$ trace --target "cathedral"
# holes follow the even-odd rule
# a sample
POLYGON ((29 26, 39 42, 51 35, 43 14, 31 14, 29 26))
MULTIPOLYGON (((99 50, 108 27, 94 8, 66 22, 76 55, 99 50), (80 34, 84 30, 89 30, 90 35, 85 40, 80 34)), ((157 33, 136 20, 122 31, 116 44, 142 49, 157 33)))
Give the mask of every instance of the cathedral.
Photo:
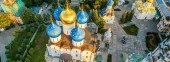
POLYGON ((11 19, 15 19, 15 22, 23 24, 21 23, 23 23, 20 17, 19 17, 22 13, 25 7, 23 2, 21 1, 23 0, 3 0, 3 2, 4 3, 0 4, 0 8, 1 7, 3 12, 6 13, 10 14, 11 15, 11 19))
POLYGON ((153 52, 148 53, 146 57, 141 61, 143 62, 170 62, 170 46, 169 48, 170 44, 170 36, 167 37, 167 38, 163 40, 153 52))
POLYGON ((113 0, 108 0, 107 3, 107 8, 101 10, 100 12, 100 16, 104 19, 107 24, 113 24, 115 17, 113 8, 114 9, 113 7, 112 7, 114 3, 113 0))
MULTIPOLYGON (((23 24, 22 19, 21 20, 20 16, 22 13, 25 7, 23 2, 21 1, 23 0, 3 0, 3 1, 0 5, 0 12, 5 13, 7 13, 10 17, 10 18, 13 22, 14 24, 18 23, 23 24)), ((4 28, 0 28, 0 31, 4 31, 6 29, 4 28)))
MULTIPOLYGON (((93 40, 94 36, 92 36, 92 32, 89 31, 88 26, 89 15, 88 14, 85 10, 82 9, 77 12, 77 13, 73 10, 70 8, 69 4, 66 0, 66 5, 64 10, 58 3, 58 8, 54 10, 53 17, 55 20, 55 22, 53 22, 49 25, 47 26, 46 31, 50 39, 49 40, 48 44, 46 45, 47 49, 45 56, 46 61, 55 62, 74 62, 78 61, 89 62, 94 62, 95 56, 96 56, 96 52, 98 47, 98 44, 93 40), (49 60, 52 58, 52 61, 49 60)), ((52 18, 51 16, 51 20, 53 20, 52 18)))
POLYGON ((153 19, 155 17, 156 11, 154 6, 153 5, 153 0, 148 0, 144 3, 143 4, 142 0, 138 0, 134 2, 132 6, 132 11, 133 9, 135 13, 134 14, 137 19, 153 19))

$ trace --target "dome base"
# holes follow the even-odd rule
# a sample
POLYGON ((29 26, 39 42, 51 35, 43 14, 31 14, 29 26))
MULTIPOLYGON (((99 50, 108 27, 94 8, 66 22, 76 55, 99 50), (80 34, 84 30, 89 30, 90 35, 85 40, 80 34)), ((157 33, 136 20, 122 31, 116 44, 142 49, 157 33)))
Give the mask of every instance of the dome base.
POLYGON ((67 25, 63 24, 63 31, 65 35, 70 35, 72 29, 75 28, 75 23, 71 25, 67 25))
POLYGON ((83 24, 79 24, 78 22, 78 27, 83 29, 87 27, 87 23, 83 24))

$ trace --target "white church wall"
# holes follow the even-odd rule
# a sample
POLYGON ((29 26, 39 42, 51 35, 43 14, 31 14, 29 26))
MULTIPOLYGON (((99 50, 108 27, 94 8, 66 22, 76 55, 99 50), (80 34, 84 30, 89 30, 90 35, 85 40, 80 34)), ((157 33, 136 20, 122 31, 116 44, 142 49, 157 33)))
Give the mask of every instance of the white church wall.
POLYGON ((63 33, 67 35, 70 35, 72 29, 75 28, 75 24, 69 25, 67 25, 63 24, 63 33))
POLYGON ((83 50, 85 51, 82 51, 81 56, 82 54, 82 61, 86 61, 89 62, 90 61, 92 52, 87 50, 83 50))
POLYGON ((61 35, 57 36, 59 37, 54 38, 50 37, 50 39, 52 43, 56 43, 60 41, 61 39, 61 35))
POLYGON ((72 41, 73 45, 76 46, 82 46, 84 42, 84 38, 83 40, 78 42, 73 40, 72 41))
POLYGON ((76 60, 81 60, 81 51, 82 50, 73 48, 71 52, 72 58, 76 60))
POLYGON ((87 23, 83 24, 81 24, 77 23, 78 27, 83 29, 87 27, 87 23))

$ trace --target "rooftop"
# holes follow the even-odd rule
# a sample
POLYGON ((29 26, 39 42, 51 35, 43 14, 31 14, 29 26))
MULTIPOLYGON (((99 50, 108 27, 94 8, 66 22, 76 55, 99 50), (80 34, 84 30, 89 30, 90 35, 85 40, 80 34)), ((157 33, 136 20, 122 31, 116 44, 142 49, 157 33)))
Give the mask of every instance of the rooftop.
POLYGON ((91 33, 87 30, 89 29, 84 29, 86 34, 85 33, 85 37, 84 44, 82 46, 78 47, 72 45, 72 41, 70 37, 71 36, 64 35, 66 34, 61 34, 62 39, 61 37, 62 40, 58 41, 60 42, 55 43, 55 45, 61 48, 70 49, 74 48, 79 49, 82 51, 84 50, 88 50, 92 52, 96 52, 97 48, 96 46, 98 45, 93 44, 93 41, 91 41, 92 35, 91 37, 91 33))
POLYGON ((164 16, 168 17, 166 16, 170 16, 170 10, 165 6, 167 5, 165 5, 163 0, 156 0, 158 4, 159 7, 164 15, 164 16))

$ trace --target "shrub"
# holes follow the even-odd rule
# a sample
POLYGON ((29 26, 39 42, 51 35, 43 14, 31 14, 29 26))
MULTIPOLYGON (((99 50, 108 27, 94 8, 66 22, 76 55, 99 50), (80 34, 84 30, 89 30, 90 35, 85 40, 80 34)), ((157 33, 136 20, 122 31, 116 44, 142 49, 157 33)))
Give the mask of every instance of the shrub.
POLYGON ((138 33, 139 28, 134 25, 130 25, 132 26, 123 27, 124 31, 128 34, 131 35, 135 35, 135 37, 138 33))
POLYGON ((29 52, 29 56, 30 54, 32 56, 34 52, 34 49, 32 48, 30 48, 29 52))
POLYGON ((9 58, 7 58, 6 62, 11 62, 13 61, 9 58))
POLYGON ((19 53, 23 53, 23 51, 24 51, 22 47, 19 47, 18 50, 19 53))
POLYGON ((124 12, 121 18, 120 19, 119 23, 122 24, 126 23, 131 22, 132 18, 133 18, 134 12, 133 10, 129 10, 129 11, 124 12))
POLYGON ((129 2, 128 0, 125 0, 125 4, 124 2, 125 5, 130 3, 129 2))
POLYGON ((107 62, 112 62, 112 56, 113 55, 109 54, 108 53, 107 62))
POLYGON ((121 9, 117 8, 118 9, 114 9, 114 11, 121 11, 121 9))
POLYGON ((146 42, 145 40, 146 44, 146 45, 149 51, 153 51, 158 45, 161 41, 159 37, 158 33, 150 32, 148 32, 146 38, 146 42))
POLYGON ((29 58, 26 58, 24 62, 31 62, 29 58))
POLYGON ((20 58, 20 54, 16 54, 15 58, 16 56, 16 58, 20 58))
POLYGON ((11 47, 9 46, 5 46, 6 49, 9 49, 11 47))

